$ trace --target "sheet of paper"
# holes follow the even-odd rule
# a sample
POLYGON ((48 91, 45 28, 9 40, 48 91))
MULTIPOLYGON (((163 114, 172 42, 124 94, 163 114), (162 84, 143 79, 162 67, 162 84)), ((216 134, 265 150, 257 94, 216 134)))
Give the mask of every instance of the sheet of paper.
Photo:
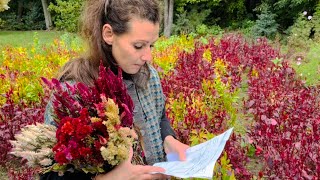
MULTIPOLYGON (((164 174, 181 178, 191 178, 189 177, 212 179, 214 166, 217 160, 220 156, 225 146, 226 142, 229 138, 232 132, 233 128, 230 129, 223 133, 205 142, 189 148, 186 153, 187 157, 187 161, 173 161, 157 163, 152 166, 162 167, 166 170, 164 174)), ((174 155, 171 155, 171 158, 175 158, 174 155)))

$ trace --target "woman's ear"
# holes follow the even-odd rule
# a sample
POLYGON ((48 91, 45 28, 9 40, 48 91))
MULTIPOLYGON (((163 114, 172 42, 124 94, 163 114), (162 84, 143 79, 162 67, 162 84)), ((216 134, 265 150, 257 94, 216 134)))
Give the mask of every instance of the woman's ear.
POLYGON ((102 31, 102 35, 103 39, 108 45, 112 45, 114 35, 113 32, 112 28, 110 24, 105 24, 103 27, 102 31))

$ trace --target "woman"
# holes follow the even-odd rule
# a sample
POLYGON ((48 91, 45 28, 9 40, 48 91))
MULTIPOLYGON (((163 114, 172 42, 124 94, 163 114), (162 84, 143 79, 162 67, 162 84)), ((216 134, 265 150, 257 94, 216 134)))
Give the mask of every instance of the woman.
MULTIPOLYGON (((156 71, 149 63, 152 59, 151 51, 154 44, 158 37, 159 32, 160 12, 157 0, 88 0, 82 18, 81 30, 83 37, 88 41, 88 52, 80 58, 72 60, 65 64, 59 76, 60 81, 71 81, 82 82, 88 85, 93 85, 93 81, 98 77, 98 68, 101 59, 105 66, 116 72, 119 66, 123 72, 123 78, 129 93, 134 103, 134 125, 138 127, 143 140, 143 147, 146 165, 131 165, 132 152, 128 161, 119 165, 109 173, 99 175, 94 178, 99 179, 161 179, 167 177, 161 174, 150 174, 153 172, 163 172, 163 168, 149 166, 157 162, 165 161, 165 154, 172 153, 177 153, 182 161, 186 159, 185 151, 189 146, 185 145, 174 138, 175 135, 165 114, 165 101, 160 82, 159 77, 156 71)), ((46 123, 53 123, 50 113, 51 106, 49 103, 45 114, 46 123)), ((55 176, 51 173, 41 177, 43 179, 49 179, 55 176)))

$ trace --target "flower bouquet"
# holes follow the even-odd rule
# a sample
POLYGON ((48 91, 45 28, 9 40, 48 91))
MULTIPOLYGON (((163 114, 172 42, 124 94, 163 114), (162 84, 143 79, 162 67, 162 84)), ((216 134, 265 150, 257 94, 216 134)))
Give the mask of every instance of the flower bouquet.
POLYGON ((112 74, 114 73, 100 64, 99 71, 99 77, 94 83, 95 86, 89 87, 82 83, 61 83, 56 79, 48 80, 43 77, 43 82, 53 91, 52 100, 52 117, 56 126, 40 124, 26 126, 21 132, 15 136, 16 140, 11 142, 13 146, 12 154, 27 160, 29 166, 40 169, 44 173, 50 171, 58 172, 61 174, 72 169, 94 174, 107 172, 115 166, 128 159, 130 147, 132 147, 135 136, 133 129, 133 103, 122 80, 121 69, 118 70, 118 75, 112 74))

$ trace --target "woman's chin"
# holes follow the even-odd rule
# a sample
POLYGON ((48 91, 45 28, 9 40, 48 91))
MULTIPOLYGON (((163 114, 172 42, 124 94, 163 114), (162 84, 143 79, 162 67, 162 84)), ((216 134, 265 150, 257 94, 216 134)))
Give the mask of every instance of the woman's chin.
POLYGON ((139 72, 140 68, 138 69, 136 69, 124 70, 123 71, 128 74, 133 75, 139 72))
POLYGON ((132 74, 131 75, 138 73, 141 68, 141 66, 135 65, 131 68, 125 69, 122 70, 128 74, 132 74))

